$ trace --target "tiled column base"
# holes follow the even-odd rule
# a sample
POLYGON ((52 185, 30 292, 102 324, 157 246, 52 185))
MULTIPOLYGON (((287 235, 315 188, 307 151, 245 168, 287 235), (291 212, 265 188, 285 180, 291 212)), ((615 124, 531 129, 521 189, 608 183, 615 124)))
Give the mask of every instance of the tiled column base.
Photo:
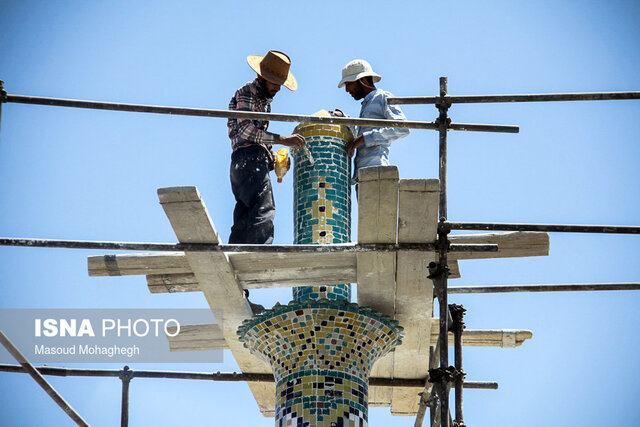
POLYGON ((352 426, 359 427, 368 425, 368 406, 366 400, 368 396, 368 386, 367 382, 356 376, 328 370, 319 370, 315 371, 302 372, 285 377, 277 386, 276 409, 276 427, 297 426, 325 426, 329 427, 340 426, 352 426))
POLYGON ((276 426, 366 426, 368 414, 368 377, 373 363, 401 343, 402 327, 395 321, 372 309, 343 301, 324 300, 293 301, 286 306, 278 305, 272 309, 245 321, 238 331, 239 338, 251 352, 271 364, 276 382, 276 426))

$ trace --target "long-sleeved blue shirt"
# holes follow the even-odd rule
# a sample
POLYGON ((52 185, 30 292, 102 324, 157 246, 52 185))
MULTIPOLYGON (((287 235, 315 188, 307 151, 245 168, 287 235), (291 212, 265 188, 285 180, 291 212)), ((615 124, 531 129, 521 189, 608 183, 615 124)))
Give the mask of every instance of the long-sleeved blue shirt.
MULTIPOLYGON (((410 130, 405 128, 377 127, 372 127, 362 126, 357 128, 356 136, 364 136, 364 143, 357 149, 355 159, 353 181, 354 184, 358 176, 358 169, 369 166, 389 165, 389 153, 391 142, 397 139, 407 136, 410 130)), ((359 118, 383 119, 392 120, 407 120, 401 109, 396 105, 388 105, 387 100, 392 94, 381 89, 376 89, 367 94, 363 100, 359 118)))

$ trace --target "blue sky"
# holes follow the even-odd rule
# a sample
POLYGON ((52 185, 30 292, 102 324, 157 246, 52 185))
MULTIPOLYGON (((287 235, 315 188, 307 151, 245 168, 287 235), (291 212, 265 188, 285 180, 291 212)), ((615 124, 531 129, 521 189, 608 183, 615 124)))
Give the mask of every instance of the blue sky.
MULTIPOLYGON (((163 1, 59 2, 3 0, 0 10, 0 76, 10 94, 175 106, 226 109, 234 90, 254 78, 245 56, 277 48, 290 54, 299 91, 282 90, 272 103, 273 112, 303 114, 338 107, 356 116, 360 105, 337 86, 341 67, 353 58, 366 58, 383 78, 378 86, 399 96, 437 95, 439 76, 448 76, 451 95, 615 91, 640 91, 640 5, 635 1, 353 2, 177 2, 163 1)), ((197 185, 223 241, 228 238, 233 204, 228 178, 230 150, 225 120, 3 104, 0 138, 0 235, 10 237, 158 242, 175 242, 175 236, 157 201, 157 187, 197 185)), ((454 122, 519 125, 520 134, 449 132, 449 220, 475 221, 639 225, 640 101, 457 105, 449 111, 454 122)), ((640 424, 637 327, 640 292, 614 292, 451 296, 450 300, 467 307, 466 327, 532 329, 534 338, 516 349, 466 348, 464 362, 468 380, 499 381, 499 391, 465 391, 465 421, 471 426, 603 425, 632 426, 640 424)), ((0 247, 0 308, 150 308, 207 307, 203 295, 150 295, 142 277, 88 278, 85 258, 97 251, 0 247)), ((460 262, 462 276, 450 285, 628 282, 639 280, 639 237, 552 233, 549 257, 460 262)), ((245 384, 135 379, 131 386, 130 425, 272 425, 273 420, 262 418, 245 384)), ((11 426, 70 426, 70 420, 27 375, 0 373, 0 424, 11 426)), ((51 383, 85 419, 95 426, 117 425, 120 414, 120 381, 112 379, 50 378, 51 383)), ((403 178, 437 178, 437 133, 417 130, 392 146, 391 159, 403 178)), ((275 186, 277 243, 292 243, 292 176, 275 186)), ((229 353, 223 364, 133 365, 133 369, 230 371, 238 369, 229 353)), ((391 417, 388 408, 370 408, 370 425, 413 426, 413 417, 391 417)), ((268 306, 290 301, 290 290, 252 292, 256 301, 268 306)), ((404 106, 408 119, 433 121, 438 112, 431 106, 404 106)), ((272 122, 270 130, 289 135, 294 124, 272 122)), ((122 365, 90 365, 116 369, 122 365)))

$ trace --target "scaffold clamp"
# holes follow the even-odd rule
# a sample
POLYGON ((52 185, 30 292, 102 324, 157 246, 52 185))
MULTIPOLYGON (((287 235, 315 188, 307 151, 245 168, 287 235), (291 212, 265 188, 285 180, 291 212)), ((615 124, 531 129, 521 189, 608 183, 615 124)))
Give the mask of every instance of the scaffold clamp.
POLYGON ((452 317, 452 324, 450 329, 453 330, 460 329, 460 331, 464 330, 465 326, 464 321, 464 314, 466 313, 466 309, 462 305, 454 304, 449 304, 449 310, 452 317))
POLYGON ((428 278, 434 280, 443 277, 448 277, 450 273, 449 272, 449 266, 440 264, 432 261, 427 267, 429 272, 428 278))
POLYGON ((464 376, 465 374, 456 370, 455 366, 450 366, 446 368, 439 368, 429 369, 428 374, 428 382, 433 383, 441 383, 443 382, 450 383, 456 380, 460 375, 464 376))
POLYGON ((120 370, 119 378, 124 381, 128 382, 129 381, 134 377, 133 372, 128 366, 124 366, 123 370, 121 372, 120 370))

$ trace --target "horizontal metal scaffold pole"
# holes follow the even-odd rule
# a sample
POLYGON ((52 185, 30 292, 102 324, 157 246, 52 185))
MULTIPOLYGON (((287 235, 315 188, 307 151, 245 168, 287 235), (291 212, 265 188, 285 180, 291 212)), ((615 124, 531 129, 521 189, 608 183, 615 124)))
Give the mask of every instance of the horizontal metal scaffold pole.
POLYGON ((443 102, 446 104, 467 103, 495 103, 518 102, 538 102, 561 101, 583 101, 606 100, 619 100, 640 99, 640 92, 598 92, 596 93, 567 93, 545 94, 527 94, 505 95, 478 95, 456 96, 447 96, 443 97, 435 96, 413 97, 392 97, 388 99, 389 104, 437 104, 443 102))
POLYGON ((602 291, 635 290, 640 290, 640 283, 594 283, 590 284, 541 284, 519 285, 472 286, 456 287, 448 287, 448 294, 464 294, 487 293, 502 293, 525 292, 555 292, 578 291, 602 291))
MULTIPOLYGON (((208 380, 226 382, 237 382, 241 381, 254 382, 274 382, 273 374, 231 372, 227 373, 218 372, 214 373, 197 372, 164 371, 126 370, 134 378, 179 379, 208 380)), ((119 370, 66 368, 44 366, 35 368, 43 375, 86 377, 119 377, 123 371, 119 370)), ((372 386, 397 387, 409 387, 424 388, 425 378, 415 379, 393 379, 372 377, 368 383, 372 386)), ((498 382, 464 382, 465 388, 474 389, 498 389, 498 382)), ((6 372, 25 373, 24 369, 19 365, 0 364, 0 372, 6 372)))
POLYGON ((624 226, 602 225, 582 225, 560 224, 536 224, 514 223, 483 223, 461 222, 447 222, 442 225, 450 230, 476 230, 523 231, 560 232, 587 233, 633 234, 640 234, 640 226, 624 226))
MULTIPOLYGON (((118 242, 58 240, 52 239, 0 238, 0 246, 38 247, 53 248, 113 250, 172 251, 210 251, 233 252, 365 252, 425 251, 437 251, 437 245, 433 243, 367 244, 358 244, 354 243, 322 245, 314 244, 270 245, 238 244, 204 244, 194 243, 190 244, 118 242)), ((451 244, 448 249, 453 252, 466 252, 470 251, 487 252, 494 252, 498 250, 498 244, 451 244)))
MULTIPOLYGON (((433 122, 411 121, 402 121, 356 118, 332 117, 323 117, 304 115, 299 115, 221 110, 159 106, 118 103, 27 96, 17 95, 7 95, 7 102, 29 104, 120 111, 164 114, 237 119, 265 120, 301 123, 322 123, 346 125, 385 127, 439 130, 439 125, 433 122)), ((453 123, 448 126, 449 130, 513 133, 519 133, 519 126, 472 124, 453 123)))

